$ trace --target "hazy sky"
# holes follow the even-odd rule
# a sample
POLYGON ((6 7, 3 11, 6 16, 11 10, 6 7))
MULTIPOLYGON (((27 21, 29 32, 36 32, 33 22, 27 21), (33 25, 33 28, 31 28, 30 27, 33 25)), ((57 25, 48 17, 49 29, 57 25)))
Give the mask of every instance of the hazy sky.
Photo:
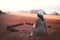
POLYGON ((0 0, 0 9, 4 11, 12 11, 25 10, 38 9, 42 9, 46 12, 54 12, 52 11, 60 12, 60 0, 0 0))

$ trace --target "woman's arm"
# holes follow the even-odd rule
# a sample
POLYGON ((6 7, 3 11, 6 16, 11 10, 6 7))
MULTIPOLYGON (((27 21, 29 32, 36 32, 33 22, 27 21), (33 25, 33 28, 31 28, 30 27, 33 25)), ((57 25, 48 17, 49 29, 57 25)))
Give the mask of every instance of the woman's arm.
POLYGON ((47 33, 46 22, 44 19, 44 24, 45 32, 47 33))

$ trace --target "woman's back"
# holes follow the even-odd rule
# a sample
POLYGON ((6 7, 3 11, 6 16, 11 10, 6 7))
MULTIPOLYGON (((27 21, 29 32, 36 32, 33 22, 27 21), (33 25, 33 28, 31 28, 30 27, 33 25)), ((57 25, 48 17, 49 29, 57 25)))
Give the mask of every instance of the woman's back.
POLYGON ((45 33, 44 25, 44 21, 42 21, 39 17, 36 22, 35 27, 34 33, 37 34, 41 34, 45 33))

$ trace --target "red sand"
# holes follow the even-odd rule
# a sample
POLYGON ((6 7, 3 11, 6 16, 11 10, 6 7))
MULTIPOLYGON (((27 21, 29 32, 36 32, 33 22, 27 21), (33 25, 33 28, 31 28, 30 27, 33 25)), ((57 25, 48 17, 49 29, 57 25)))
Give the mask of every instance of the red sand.
MULTIPOLYGON (((0 33, 7 33, 8 31, 6 30, 6 28, 8 25, 18 24, 18 23, 22 23, 23 21, 24 25, 23 26, 19 26, 14 29, 18 29, 18 30, 26 30, 26 31, 32 32, 34 29, 33 29, 33 26, 26 25, 26 22, 29 22, 34 24, 37 18, 36 14, 19 14, 19 15, 17 15, 15 14, 15 15, 11 15, 11 14, 4 14, 0 16, 0 33)), ((59 28, 60 27, 60 16, 56 16, 56 15, 44 15, 44 17, 46 19, 46 23, 47 23, 47 30, 48 30, 48 34, 49 34, 57 30, 55 28, 59 28), (51 25, 52 26, 51 28, 48 28, 48 25, 51 25)), ((17 32, 17 33, 6 34, 6 35, 11 35, 9 37, 11 36, 12 37, 13 35, 15 36, 15 35, 18 35, 18 38, 16 40, 20 40, 19 38, 19 35, 23 35, 24 34, 27 35, 28 34, 22 33, 22 34, 19 34, 20 32, 17 32), (19 34, 19 35, 18 35, 19 34)), ((30 38, 30 40, 31 40, 31 38, 30 37, 28 38, 27 36, 23 36, 23 38, 21 40, 24 40, 25 39, 25 40, 28 40, 30 38), (24 37, 26 37, 24 38, 24 37)), ((34 40, 34 39, 36 40, 40 38, 38 37, 37 38, 35 37, 35 38, 32 38, 32 40, 34 40), (35 38, 36 38, 36 39, 35 38)), ((3 40, 1 39, 1 40, 3 40)), ((16 36, 17 37, 17 36, 16 36)), ((5 39, 6 40, 6 39, 5 39)))

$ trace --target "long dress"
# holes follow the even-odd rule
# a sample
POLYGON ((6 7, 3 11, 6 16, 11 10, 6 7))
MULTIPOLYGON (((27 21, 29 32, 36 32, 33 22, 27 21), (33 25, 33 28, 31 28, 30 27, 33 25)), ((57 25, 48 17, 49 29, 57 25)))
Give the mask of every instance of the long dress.
POLYGON ((38 18, 35 25, 35 29, 33 33, 34 34, 41 35, 39 34, 44 34, 45 32, 46 24, 44 19, 43 21, 39 18, 38 18))

